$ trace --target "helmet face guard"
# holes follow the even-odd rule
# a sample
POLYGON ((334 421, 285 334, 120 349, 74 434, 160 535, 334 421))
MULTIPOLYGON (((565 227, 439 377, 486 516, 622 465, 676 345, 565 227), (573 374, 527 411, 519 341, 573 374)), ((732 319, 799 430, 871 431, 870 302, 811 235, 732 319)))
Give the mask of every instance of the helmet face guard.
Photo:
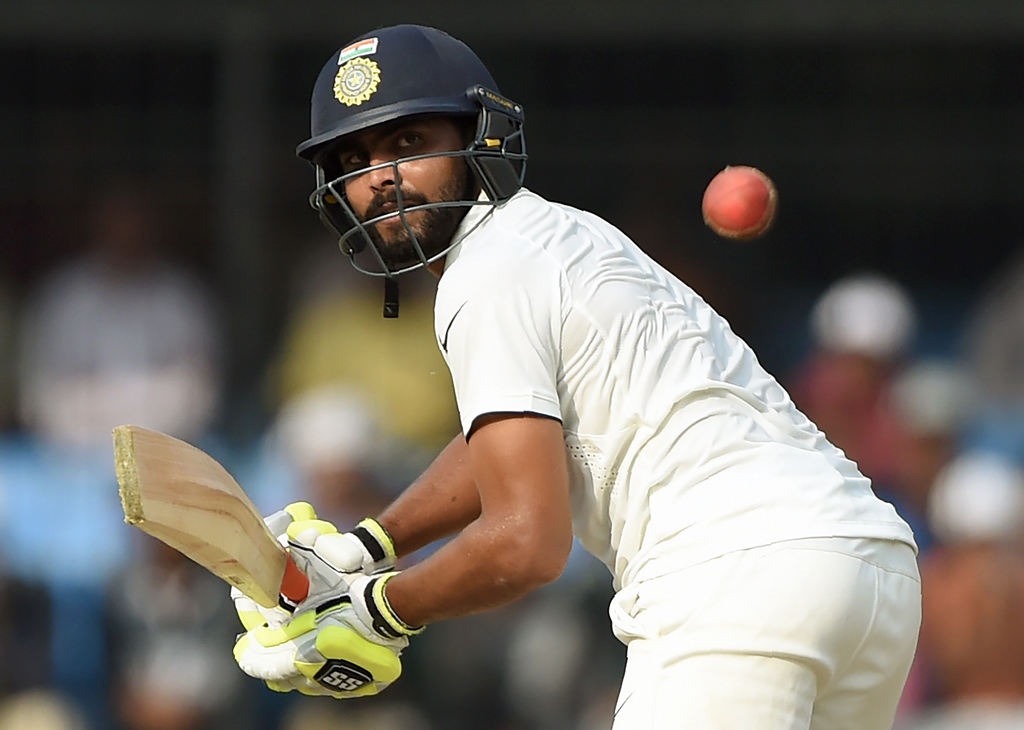
POLYGON ((502 204, 523 185, 526 158, 522 107, 501 95, 488 69, 467 45, 440 30, 418 25, 405 24, 374 30, 355 39, 327 60, 315 82, 311 103, 311 137, 297 147, 297 154, 317 168, 317 186, 309 200, 329 229, 339 236, 341 247, 360 271, 388 278, 422 266, 442 257, 453 244, 442 251, 424 251, 407 218, 414 211, 502 204), (462 199, 409 206, 398 190, 397 209, 373 220, 361 221, 345 196, 345 185, 368 169, 343 174, 339 162, 331 156, 340 141, 350 135, 383 124, 421 115, 433 115, 476 120, 475 134, 464 149, 439 154, 402 158, 389 163, 399 181, 402 163, 426 157, 458 157, 464 160, 475 182, 474 190, 462 192, 462 199), (389 261, 374 243, 372 227, 385 219, 400 219, 411 246, 405 261, 389 261))
MULTIPOLYGON (((318 150, 313 160, 317 173, 317 186, 309 198, 310 205, 317 210, 323 223, 339 237, 339 245, 357 270, 370 275, 390 277, 423 267, 442 258, 458 241, 452 240, 440 251, 424 251, 408 219, 408 215, 417 211, 456 208, 468 209, 474 206, 496 206, 508 200, 522 185, 525 174, 526 152, 523 131, 523 111, 521 106, 478 84, 466 91, 466 99, 478 108, 475 135, 464 150, 411 156, 335 176, 336 164, 327 158, 340 137, 318 150), (477 184, 472 187, 483 192, 483 196, 472 195, 458 199, 407 205, 401 190, 401 166, 409 162, 438 157, 462 158, 477 184), (383 168, 393 168, 396 182, 397 210, 363 221, 348 202, 344 187, 348 182, 360 176, 383 168), (404 260, 387 262, 369 230, 381 221, 400 219, 414 252, 404 260)), ((398 119, 416 114, 394 116, 398 119)))

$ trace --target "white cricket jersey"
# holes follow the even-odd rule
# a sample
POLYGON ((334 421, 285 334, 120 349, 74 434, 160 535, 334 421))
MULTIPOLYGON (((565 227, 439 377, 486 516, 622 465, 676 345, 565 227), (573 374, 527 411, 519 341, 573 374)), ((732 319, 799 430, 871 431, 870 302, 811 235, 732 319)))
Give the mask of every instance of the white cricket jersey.
POLYGON ((868 479, 795 407, 785 390, 758 362, 754 353, 700 296, 649 257, 623 233, 594 215, 551 202, 523 189, 502 206, 471 208, 455 236, 462 239, 448 255, 435 302, 435 332, 451 372, 464 432, 480 415, 496 412, 532 412, 561 420, 569 457, 574 530, 581 543, 612 570, 616 589, 734 551, 790 539, 834 536, 879 538, 914 543, 911 530, 890 505, 875 497, 868 479))

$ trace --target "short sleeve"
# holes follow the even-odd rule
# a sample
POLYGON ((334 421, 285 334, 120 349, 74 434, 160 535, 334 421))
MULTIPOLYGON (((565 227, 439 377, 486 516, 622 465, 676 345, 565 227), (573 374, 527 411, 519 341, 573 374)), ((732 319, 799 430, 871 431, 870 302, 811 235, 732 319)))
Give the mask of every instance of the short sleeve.
POLYGON ((463 297, 448 308, 452 313, 437 322, 438 340, 451 372, 463 430, 469 435, 473 422, 483 414, 501 412, 531 412, 561 420, 557 387, 562 288, 559 269, 548 262, 513 259, 488 269, 488 276, 476 279, 463 297))

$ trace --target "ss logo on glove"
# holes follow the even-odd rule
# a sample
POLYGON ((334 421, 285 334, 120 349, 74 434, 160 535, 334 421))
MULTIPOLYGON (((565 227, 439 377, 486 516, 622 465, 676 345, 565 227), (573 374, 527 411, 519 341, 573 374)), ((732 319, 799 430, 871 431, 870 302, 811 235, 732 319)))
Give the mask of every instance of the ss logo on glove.
POLYGON ((329 689, 337 691, 353 691, 373 681, 372 676, 364 669, 352 663, 338 659, 329 659, 314 677, 315 680, 329 689))

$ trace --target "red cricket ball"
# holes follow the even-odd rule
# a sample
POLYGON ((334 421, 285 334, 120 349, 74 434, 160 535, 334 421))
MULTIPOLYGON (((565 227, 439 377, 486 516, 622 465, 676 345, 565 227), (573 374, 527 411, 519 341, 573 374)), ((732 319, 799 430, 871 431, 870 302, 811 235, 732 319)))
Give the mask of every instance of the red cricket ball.
POLYGON ((728 238, 746 240, 755 238, 766 232, 774 222, 777 206, 777 190, 769 177, 756 168, 748 166, 727 166, 712 179, 705 190, 702 203, 702 212, 705 223, 719 235, 728 238))

